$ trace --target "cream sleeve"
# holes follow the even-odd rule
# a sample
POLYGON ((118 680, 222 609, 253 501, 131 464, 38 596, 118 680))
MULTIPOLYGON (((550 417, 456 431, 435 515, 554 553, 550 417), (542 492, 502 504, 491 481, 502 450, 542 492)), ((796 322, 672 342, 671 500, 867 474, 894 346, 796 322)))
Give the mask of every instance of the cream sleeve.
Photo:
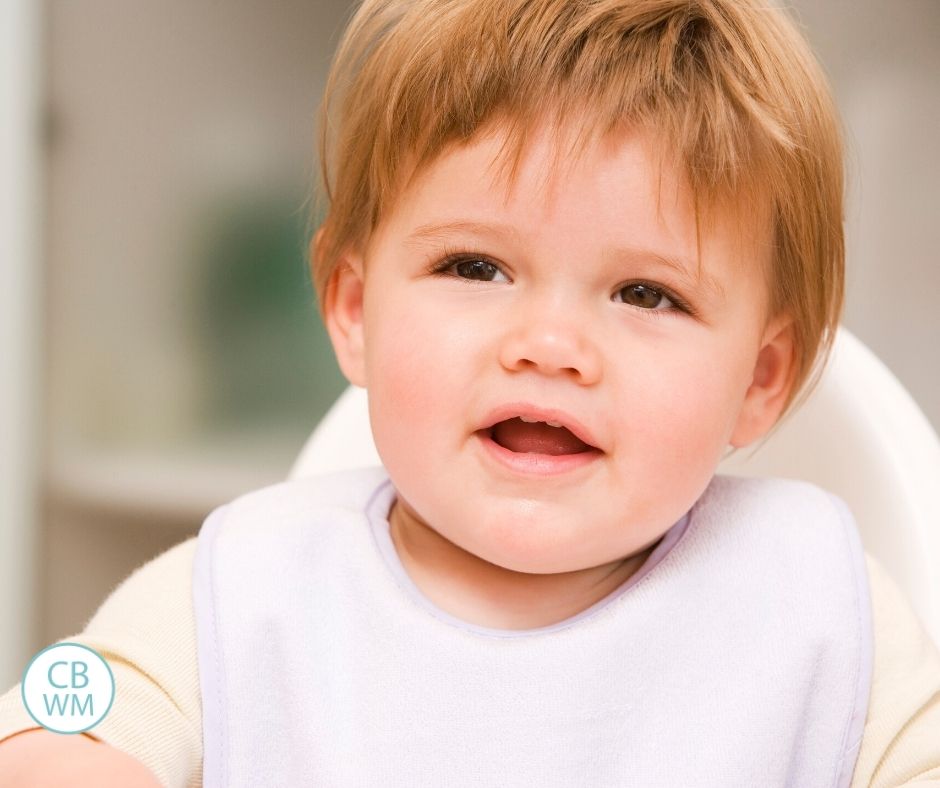
POLYGON ((887 573, 873 557, 866 555, 872 599, 875 646, 873 680, 864 734, 851 788, 893 788, 897 786, 940 786, 940 652, 905 597, 887 573))
MULTIPOLYGON (((135 570, 108 596, 80 634, 61 639, 95 648, 107 661, 113 672, 116 690, 113 705, 104 719, 87 733, 139 759, 167 788, 188 788, 202 785, 202 725, 195 628, 192 600, 192 575, 196 536, 178 544, 135 570)), ((39 727, 23 706, 19 683, 0 697, 0 740, 20 731, 39 727)))
MULTIPOLYGON (((111 664, 117 686, 115 701, 107 717, 92 730, 94 736, 132 755, 151 769, 165 786, 188 788, 201 785, 202 761, 201 703, 191 589, 196 537, 180 543, 135 571, 107 598, 80 635, 62 639, 83 643, 99 651, 111 664)), ((866 555, 872 597, 875 640, 874 677, 864 735, 851 788, 895 788, 899 786, 940 786, 940 654, 901 592, 877 562, 866 555)), ((22 706, 19 683, 0 698, 0 740, 19 731, 38 727, 22 706)))

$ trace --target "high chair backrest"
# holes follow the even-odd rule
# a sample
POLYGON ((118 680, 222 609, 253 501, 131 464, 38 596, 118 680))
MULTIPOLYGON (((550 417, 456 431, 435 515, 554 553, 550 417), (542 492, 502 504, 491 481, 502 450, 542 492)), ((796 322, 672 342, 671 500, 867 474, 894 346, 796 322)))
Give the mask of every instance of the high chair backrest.
MULTIPOLYGON (((830 361, 815 391, 804 405, 788 417, 761 447, 741 450, 721 463, 717 472, 732 475, 789 477, 808 480, 842 497, 854 513, 866 551, 878 560, 904 592, 935 642, 940 643, 940 441, 927 419, 895 376, 844 326, 838 332, 830 361)), ((289 474, 291 478, 335 470, 381 464, 370 430, 366 389, 351 386, 343 392, 308 439, 289 474)))

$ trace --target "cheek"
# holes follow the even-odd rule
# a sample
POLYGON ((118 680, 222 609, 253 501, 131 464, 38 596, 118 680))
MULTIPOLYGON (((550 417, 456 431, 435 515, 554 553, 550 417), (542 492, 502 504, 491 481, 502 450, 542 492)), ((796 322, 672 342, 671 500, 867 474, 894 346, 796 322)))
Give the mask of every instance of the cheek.
POLYGON ((642 443, 648 452, 647 459, 657 458, 668 467, 688 469, 699 464, 705 469, 718 462, 727 442, 741 398, 740 365, 728 351, 716 346, 709 347, 690 342, 685 350, 672 353, 659 353, 642 374, 637 374, 635 368, 624 371, 618 389, 626 393, 620 400, 621 422, 618 431, 628 442, 634 438, 642 443))
POLYGON ((478 314, 449 307, 445 299, 438 303, 421 303, 420 299, 412 298, 408 302, 387 300, 381 309, 374 312, 372 322, 367 326, 366 341, 367 363, 372 374, 369 381, 395 387, 396 403, 431 406, 439 399, 447 397, 452 409, 461 402, 452 400, 447 392, 452 389, 463 390, 478 364, 481 355, 486 353, 487 340, 484 334, 487 322, 478 314))
POLYGON ((686 411, 689 415, 688 433, 694 450, 706 457, 713 465, 719 462, 727 446, 742 403, 747 384, 744 379, 740 362, 732 352, 714 355, 712 364, 700 364, 695 370, 695 383, 684 390, 686 411))
POLYGON ((370 413, 377 447, 382 455, 383 444, 394 451, 403 451, 405 447, 419 443, 424 445, 447 434, 442 428, 446 422, 453 424, 461 415, 460 408, 466 397, 467 361, 445 317, 412 309, 397 309, 389 304, 376 314, 367 331, 366 340, 370 413))

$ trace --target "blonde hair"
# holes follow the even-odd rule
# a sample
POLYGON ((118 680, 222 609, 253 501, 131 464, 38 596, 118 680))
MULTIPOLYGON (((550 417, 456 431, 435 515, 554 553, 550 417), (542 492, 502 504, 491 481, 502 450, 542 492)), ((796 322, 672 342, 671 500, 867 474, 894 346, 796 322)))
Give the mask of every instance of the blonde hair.
POLYGON ((557 129, 574 116, 582 123, 576 144, 582 147, 628 122, 652 129, 686 176, 697 210, 726 203, 744 210, 758 198, 768 205, 773 224, 772 262, 767 275, 770 316, 785 312, 793 318, 796 350, 793 379, 784 415, 809 396, 827 360, 842 311, 844 270, 842 141, 838 118, 824 74, 800 32, 784 12, 759 0, 365 0, 352 17, 334 56, 320 112, 319 160, 328 210, 310 264, 322 316, 337 262, 349 247, 362 250, 386 210, 413 176, 451 145, 464 143, 492 124, 501 123, 508 131, 504 154, 513 180, 529 134, 551 109, 557 129))

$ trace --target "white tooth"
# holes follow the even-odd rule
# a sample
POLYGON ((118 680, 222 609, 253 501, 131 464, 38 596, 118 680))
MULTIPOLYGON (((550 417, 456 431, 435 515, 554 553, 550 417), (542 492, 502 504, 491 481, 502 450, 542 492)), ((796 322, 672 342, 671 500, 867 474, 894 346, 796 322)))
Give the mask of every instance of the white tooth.
POLYGON ((546 422, 549 426, 559 428, 563 426, 562 424, 554 422, 546 422))
POLYGON ((520 416, 519 415, 519 419, 524 422, 529 423, 538 423, 539 420, 533 418, 531 419, 520 416))

